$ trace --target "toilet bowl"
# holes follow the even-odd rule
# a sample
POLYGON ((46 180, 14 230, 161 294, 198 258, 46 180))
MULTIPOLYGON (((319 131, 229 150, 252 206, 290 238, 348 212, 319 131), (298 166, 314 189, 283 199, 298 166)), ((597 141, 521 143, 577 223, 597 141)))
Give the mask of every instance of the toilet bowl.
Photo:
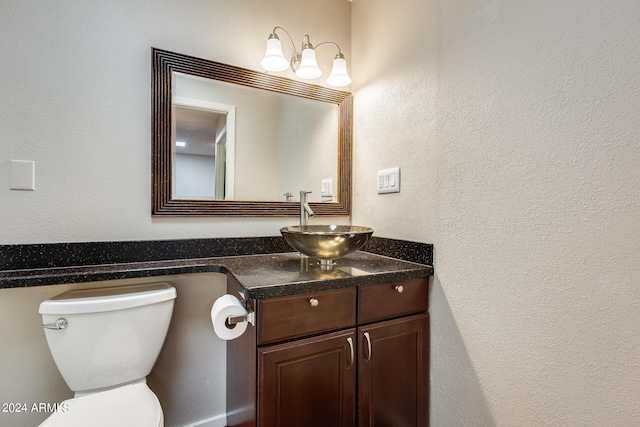
POLYGON ((163 345, 171 318, 176 290, 166 284, 147 284, 85 290, 69 291, 41 303, 39 311, 42 315, 46 339, 55 362, 66 383, 75 394, 74 398, 66 400, 57 405, 56 411, 42 423, 40 427, 163 427, 164 416, 158 399, 145 382, 155 362, 163 345))
POLYGON ((164 427, 164 421, 162 409, 156 395, 143 383, 119 387, 105 391, 66 400, 59 405, 59 412, 54 413, 42 423, 40 427, 160 427, 164 427))

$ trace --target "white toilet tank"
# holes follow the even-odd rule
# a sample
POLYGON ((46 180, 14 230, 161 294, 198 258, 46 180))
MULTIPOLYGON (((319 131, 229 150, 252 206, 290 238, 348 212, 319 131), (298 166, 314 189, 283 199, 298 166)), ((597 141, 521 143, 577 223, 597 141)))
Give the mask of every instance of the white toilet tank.
POLYGON ((67 326, 62 329, 44 329, 48 345, 59 370, 70 389, 80 395, 143 379, 149 374, 160 352, 171 320, 176 290, 167 284, 152 284, 69 291, 41 303, 39 310, 45 326, 55 324, 60 319, 65 319, 67 326))

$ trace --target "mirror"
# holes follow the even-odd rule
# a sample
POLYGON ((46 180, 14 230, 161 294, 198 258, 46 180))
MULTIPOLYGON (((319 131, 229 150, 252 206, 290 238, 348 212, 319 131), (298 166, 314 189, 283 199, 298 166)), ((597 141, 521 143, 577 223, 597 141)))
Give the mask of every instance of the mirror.
POLYGON ((154 48, 152 54, 152 215, 299 216, 299 190, 312 190, 311 207, 319 215, 350 215, 351 194, 352 94, 154 48), (287 201, 286 193, 293 196, 287 201))

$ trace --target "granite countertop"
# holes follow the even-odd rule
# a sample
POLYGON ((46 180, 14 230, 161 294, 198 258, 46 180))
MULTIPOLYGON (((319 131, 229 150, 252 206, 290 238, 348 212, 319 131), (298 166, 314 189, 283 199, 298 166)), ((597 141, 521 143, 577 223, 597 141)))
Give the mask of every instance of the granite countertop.
POLYGON ((338 260, 332 271, 321 270, 317 259, 303 256, 297 253, 273 254, 248 257, 241 257, 225 260, 225 264, 231 273, 246 290, 245 298, 266 298, 358 286, 364 286, 430 276, 434 273, 432 267, 404 261, 360 251, 338 260))
POLYGON ((258 299, 357 286, 362 286, 429 276, 433 274, 432 267, 360 251, 336 261, 333 271, 324 271, 320 269, 317 259, 306 257, 294 252, 228 257, 159 261, 42 269, 9 271, 0 271, 0 288, 32 287, 68 283, 76 283, 192 273, 217 272, 229 275, 236 279, 245 289, 245 298, 254 298, 258 299))
POLYGON ((4 246, 0 252, 7 260, 0 272, 0 289, 53 285, 195 273, 216 272, 225 274, 236 281, 244 288, 245 298, 260 299, 318 291, 377 284, 429 276, 433 275, 433 267, 423 262, 431 260, 432 245, 379 238, 367 244, 368 250, 361 250, 335 261, 334 269, 330 271, 321 270, 317 259, 304 256, 296 252, 280 251, 280 240, 261 239, 263 253, 246 253, 249 247, 256 248, 256 240, 245 241, 222 239, 217 241, 205 240, 79 244, 61 245, 4 246), (193 247, 206 246, 213 256, 199 258, 200 251, 193 251, 193 247), (133 255, 121 256, 122 250, 128 248, 133 253, 140 253, 142 248, 148 251, 136 259, 133 255), (52 261, 58 250, 64 250, 68 253, 65 261, 52 261), (177 259, 165 259, 171 254, 181 254, 177 259), (89 249, 101 255, 94 258, 89 249), (31 259, 32 265, 26 265, 24 259, 31 259), (389 256, 391 254, 404 258, 404 260, 389 256), (158 259, 149 260, 151 253, 158 259), (103 263, 106 258, 115 262, 103 263), (230 250, 229 243, 237 243, 230 250), (78 263, 80 256, 86 257, 78 263))

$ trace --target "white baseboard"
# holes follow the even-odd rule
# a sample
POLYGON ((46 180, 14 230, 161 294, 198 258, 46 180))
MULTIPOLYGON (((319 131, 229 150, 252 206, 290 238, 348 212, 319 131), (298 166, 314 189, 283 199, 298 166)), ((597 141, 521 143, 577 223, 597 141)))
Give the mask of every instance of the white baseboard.
POLYGON ((187 424, 180 427, 226 427, 226 414, 222 414, 217 416, 187 424))

